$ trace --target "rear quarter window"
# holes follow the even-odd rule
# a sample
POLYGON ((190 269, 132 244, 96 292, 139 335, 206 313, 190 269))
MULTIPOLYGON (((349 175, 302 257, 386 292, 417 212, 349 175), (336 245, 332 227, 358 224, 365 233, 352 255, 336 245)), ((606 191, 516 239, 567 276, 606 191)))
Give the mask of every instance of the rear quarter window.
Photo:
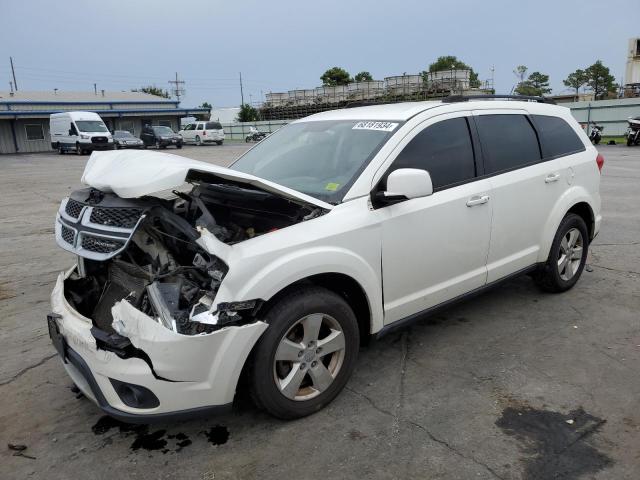
POLYGON ((222 125, 218 122, 208 122, 206 125, 206 129, 209 130, 218 130, 222 129, 222 125))
POLYGON ((491 174, 511 170, 541 161, 541 154, 536 133, 528 119, 525 115, 515 114, 489 114, 476 116, 476 122, 481 142, 485 166, 485 174, 491 174))
POLYGON ((571 126, 563 119, 559 117, 543 115, 532 115, 535 126, 539 133, 543 157, 550 158, 567 155, 585 150, 585 146, 571 126))

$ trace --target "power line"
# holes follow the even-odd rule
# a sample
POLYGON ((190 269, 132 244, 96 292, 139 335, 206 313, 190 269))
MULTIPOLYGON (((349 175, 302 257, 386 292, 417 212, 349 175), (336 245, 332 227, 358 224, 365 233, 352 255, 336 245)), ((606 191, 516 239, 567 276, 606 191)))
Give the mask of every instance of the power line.
POLYGON ((180 96, 184 96, 185 94, 185 89, 180 85, 184 85, 186 81, 180 80, 178 78, 178 74, 176 71, 175 76, 175 80, 171 80, 167 83, 169 83, 174 85, 172 92, 178 101, 179 103, 180 99, 180 96))

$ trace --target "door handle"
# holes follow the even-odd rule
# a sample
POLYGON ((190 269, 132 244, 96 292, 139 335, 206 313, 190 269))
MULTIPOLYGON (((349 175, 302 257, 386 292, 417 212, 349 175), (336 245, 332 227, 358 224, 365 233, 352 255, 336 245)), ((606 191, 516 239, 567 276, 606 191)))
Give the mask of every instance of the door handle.
POLYGON ((470 198, 466 203, 467 207, 472 207, 478 205, 484 204, 488 202, 490 197, 488 195, 484 195, 482 196, 475 196, 470 198))
POLYGON ((558 181, 560 177, 560 174, 558 173, 551 173, 553 174, 549 174, 545 179, 545 183, 552 183, 558 181))

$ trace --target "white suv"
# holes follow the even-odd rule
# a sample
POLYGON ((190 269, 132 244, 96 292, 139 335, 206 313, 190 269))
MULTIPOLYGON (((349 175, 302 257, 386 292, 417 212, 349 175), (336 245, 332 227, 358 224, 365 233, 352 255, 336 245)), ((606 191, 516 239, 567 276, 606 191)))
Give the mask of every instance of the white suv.
POLYGON ((206 143, 215 143, 218 145, 222 145, 224 141, 225 137, 224 129, 220 123, 216 121, 198 121, 187 125, 178 133, 182 136, 185 143, 193 143, 197 145, 202 145, 206 143))
POLYGON ((331 401, 344 387, 355 366, 361 339, 371 335, 379 336, 513 276, 528 272, 545 291, 559 292, 572 288, 582 273, 589 244, 601 224, 599 186, 603 160, 566 108, 528 101, 453 101, 406 103, 329 111, 295 121, 263 140, 227 169, 159 152, 118 151, 92 154, 82 178, 87 188, 75 192, 61 203, 55 226, 58 245, 77 255, 78 264, 60 275, 52 295, 53 313, 48 316, 50 335, 74 383, 107 413, 128 422, 182 418, 221 411, 231 406, 240 374, 246 375, 255 403, 277 417, 294 418, 313 413, 331 401))

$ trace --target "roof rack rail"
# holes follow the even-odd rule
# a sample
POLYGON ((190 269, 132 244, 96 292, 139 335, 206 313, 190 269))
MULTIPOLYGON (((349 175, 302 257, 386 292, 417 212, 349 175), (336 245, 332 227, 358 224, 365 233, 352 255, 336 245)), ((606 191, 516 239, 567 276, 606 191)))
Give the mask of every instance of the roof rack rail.
POLYGON ((537 102, 539 103, 556 104, 554 100, 550 98, 542 96, 504 95, 471 95, 467 96, 461 95, 452 95, 442 99, 442 103, 450 103, 465 102, 471 100, 505 99, 513 100, 537 102))

